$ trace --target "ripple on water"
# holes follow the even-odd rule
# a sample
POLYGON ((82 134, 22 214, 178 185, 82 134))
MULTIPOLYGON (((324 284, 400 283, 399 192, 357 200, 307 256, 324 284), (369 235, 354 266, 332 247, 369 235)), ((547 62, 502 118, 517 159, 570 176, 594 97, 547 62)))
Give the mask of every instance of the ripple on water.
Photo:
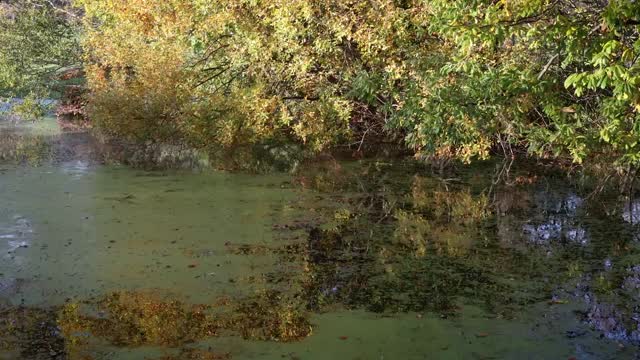
POLYGON ((70 176, 75 179, 80 178, 88 174, 91 170, 91 166, 89 161, 85 160, 73 160, 75 161, 70 161, 62 163, 60 167, 61 167, 62 172, 70 176))
POLYGON ((30 221, 21 215, 14 215, 11 221, 7 224, 0 223, 0 239, 4 240, 2 244, 5 258, 15 259, 15 251, 20 248, 25 248, 30 246, 32 242, 34 231, 30 221))

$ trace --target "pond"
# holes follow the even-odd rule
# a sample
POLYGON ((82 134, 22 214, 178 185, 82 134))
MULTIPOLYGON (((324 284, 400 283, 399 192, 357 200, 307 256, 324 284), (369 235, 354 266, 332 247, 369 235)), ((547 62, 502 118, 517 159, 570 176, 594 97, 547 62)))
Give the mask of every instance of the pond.
POLYGON ((637 358, 640 335, 638 307, 640 296, 640 202, 616 197, 590 197, 557 173, 532 163, 515 166, 510 185, 493 185, 492 176, 500 165, 493 162, 457 168, 442 176, 411 160, 374 159, 358 161, 342 161, 330 158, 302 164, 294 173, 253 174, 191 169, 146 169, 123 166, 116 153, 87 132, 60 132, 52 119, 38 124, 0 124, 0 359, 605 359, 637 358))

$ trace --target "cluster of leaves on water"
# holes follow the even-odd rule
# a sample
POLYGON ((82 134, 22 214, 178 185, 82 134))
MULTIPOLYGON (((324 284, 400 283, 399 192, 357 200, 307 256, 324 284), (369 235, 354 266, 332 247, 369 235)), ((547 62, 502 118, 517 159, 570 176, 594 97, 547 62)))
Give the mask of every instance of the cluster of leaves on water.
POLYGON ((197 339, 209 336, 214 336, 218 327, 216 320, 205 312, 206 308, 195 306, 188 306, 176 300, 166 299, 143 293, 124 292, 110 294, 96 304, 97 308, 108 315, 103 318, 82 316, 79 312, 79 304, 69 303, 62 309, 59 323, 67 339, 72 342, 80 341, 81 337, 73 335, 88 331, 96 336, 108 339, 110 343, 123 346, 128 346, 145 344, 164 345, 177 345, 197 339))
POLYGON ((312 334, 312 327, 303 309, 298 302, 294 302, 287 298, 277 291, 265 291, 260 293, 253 300, 241 302, 236 309, 237 315, 231 321, 232 327, 238 329, 245 338, 266 340, 285 341, 291 341, 300 340, 312 334))
MULTIPOLYGON (((98 339, 104 339, 117 346, 163 345, 178 347, 214 334, 202 328, 203 321, 196 319, 185 310, 187 306, 170 300, 165 302, 155 300, 151 302, 150 297, 131 293, 114 293, 101 300, 104 306, 113 308, 109 314, 120 318, 93 317, 83 314, 79 303, 69 303, 61 308, 42 309, 29 307, 11 307, 1 311, 0 330, 0 352, 13 358, 36 359, 93 359, 87 346, 98 339), (134 306, 129 303, 134 300, 142 300, 145 305, 134 306), (153 315, 144 313, 144 311, 158 311, 153 315), (167 321, 162 324, 157 321, 167 321)), ((182 348, 179 355, 165 357, 161 359, 191 359, 196 360, 231 359, 231 354, 207 350, 182 348)))
POLYGON ((6 307, 0 311, 0 352, 16 358, 33 359, 51 359, 62 358, 64 354, 65 341, 59 333, 56 322, 55 311, 51 310, 34 309, 23 307, 6 307))
POLYGON ((214 351, 186 348, 188 349, 183 349, 176 355, 169 355, 149 360, 228 360, 232 358, 231 354, 227 353, 219 353, 214 351))
MULTIPOLYGON (((92 338, 103 339, 116 346, 131 346, 154 345, 177 347, 220 334, 233 335, 240 335, 247 339, 253 339, 288 342, 301 340, 311 334, 312 328, 305 310, 296 305, 295 301, 273 291, 264 291, 243 299, 219 301, 214 304, 201 304, 191 305, 166 296, 162 296, 149 292, 116 292, 99 299, 87 301, 81 303, 69 302, 59 310, 57 322, 70 351, 81 351, 92 338)), ((192 359, 209 359, 206 354, 196 355, 192 359)))

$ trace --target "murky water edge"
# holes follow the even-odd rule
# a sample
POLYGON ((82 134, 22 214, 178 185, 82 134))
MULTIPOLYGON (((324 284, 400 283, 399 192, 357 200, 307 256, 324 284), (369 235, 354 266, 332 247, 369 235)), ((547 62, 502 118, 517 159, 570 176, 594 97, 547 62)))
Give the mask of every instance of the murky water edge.
POLYGON ((589 198, 564 180, 527 165, 514 170, 514 185, 491 187, 494 164, 481 164, 440 176, 409 160, 344 162, 326 159, 301 166, 294 174, 276 173, 261 175, 215 171, 145 170, 117 164, 118 152, 106 147, 87 133, 61 133, 53 123, 0 127, 0 359, 541 359, 628 359, 638 358, 640 279, 639 244, 640 200, 589 198))

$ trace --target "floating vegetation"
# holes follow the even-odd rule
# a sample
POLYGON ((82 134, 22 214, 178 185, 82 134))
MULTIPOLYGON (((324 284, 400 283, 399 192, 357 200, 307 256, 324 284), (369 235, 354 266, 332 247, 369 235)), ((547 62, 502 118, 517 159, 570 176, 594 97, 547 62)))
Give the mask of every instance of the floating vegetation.
MULTIPOLYGON (((132 346, 153 345, 177 347, 203 339, 216 336, 222 332, 227 335, 237 334, 249 339, 255 339, 287 342, 300 340, 310 335, 312 330, 307 313, 294 303, 286 299, 279 293, 271 291, 263 291, 253 296, 236 301, 224 299, 211 305, 207 304, 189 305, 183 302, 148 292, 115 292, 95 301, 88 301, 84 303, 68 303, 58 311, 57 323, 69 348, 80 349, 94 337, 102 339, 115 346, 132 346)), ((188 358, 201 359, 193 354, 201 354, 203 359, 209 359, 208 354, 191 351, 188 358)), ((226 357, 211 357, 215 359, 226 357)))
MULTIPOLYGON (((298 342, 313 334, 343 341, 344 346, 369 345, 371 339, 357 333, 361 328, 332 331, 331 327, 316 329, 337 317, 367 323, 383 317, 404 334, 408 323, 449 318, 464 327, 470 317, 485 325, 470 340, 491 341, 499 336, 498 328, 537 316, 542 329, 554 321, 545 311, 584 323, 566 332, 584 341, 589 326, 616 341, 639 343, 637 310, 640 299, 640 269, 637 242, 638 226, 628 222, 619 203, 611 214, 584 199, 576 189, 556 189, 546 181, 524 186, 497 186, 489 195, 469 177, 451 172, 446 179, 426 176, 426 171, 365 162, 356 166, 327 164, 316 172, 298 171, 296 180, 283 182, 281 177, 269 178, 268 184, 227 200, 231 210, 216 212, 221 206, 207 199, 227 195, 212 190, 222 183, 234 182, 234 175, 215 177, 211 188, 201 185, 209 180, 198 178, 183 184, 169 172, 137 172, 134 177, 141 187, 128 188, 106 181, 73 184, 64 200, 75 206, 74 198, 91 198, 84 206, 98 209, 91 219, 104 220, 104 241, 96 237, 94 256, 109 263, 113 256, 125 255, 124 264, 144 262, 144 266, 94 277, 103 284, 82 280, 74 290, 57 281, 84 277, 83 261, 72 263, 79 276, 59 273, 34 278, 26 267, 17 277, 10 265, 2 269, 1 296, 14 295, 11 301, 38 301, 41 297, 30 298, 50 275, 59 299, 74 298, 62 306, 49 308, 8 308, 0 313, 0 359, 103 359, 113 354, 150 352, 154 360, 200 360, 227 359, 276 350, 271 355, 294 359, 300 355, 273 343, 298 342), (152 210, 171 220, 153 231, 132 223, 149 216, 152 210), (195 185, 208 191, 194 194, 193 213, 173 200, 183 196, 189 199, 195 185), (277 199, 256 210, 253 195, 264 190, 277 199), (139 289, 144 286, 167 290, 136 290, 108 292, 118 288, 139 289), (162 200, 157 208, 143 208, 156 197, 162 200), (104 296, 83 299, 85 289, 104 296), (133 214, 128 225, 120 224, 127 214, 133 214), (118 223, 109 223, 109 216, 117 216, 118 223), (140 189, 150 183, 148 193, 140 189), (87 189, 85 197, 76 190, 87 189), (100 253, 102 244, 110 251, 100 253), (552 230, 559 223, 563 231, 552 230)), ((56 238, 41 245, 36 235, 47 233, 48 223, 66 221, 34 214, 28 245, 9 253, 29 266, 39 264, 33 255, 65 261, 85 251, 78 240, 85 232, 64 236, 61 251, 54 252, 56 238)), ((10 245, 27 230, 8 222, 0 235, 10 245)), ((122 168, 113 177, 127 179, 122 168)), ((97 269, 115 270, 102 263, 97 269)))
POLYGON ((184 348, 176 355, 171 355, 163 356, 159 358, 155 359, 148 359, 151 360, 230 360, 232 357, 230 353, 220 353, 209 350, 193 349, 188 348, 184 348))
POLYGON ((62 335, 57 328, 55 318, 55 311, 38 309, 23 307, 17 307, 0 310, 0 358, 11 358, 16 359, 20 358, 27 359, 63 359, 65 355, 65 341, 62 335))
POLYGON ((67 339, 73 342, 79 341, 78 334, 89 332, 95 336, 107 339, 110 343, 121 346, 152 345, 165 345, 176 346, 210 336, 214 336, 219 326, 217 320, 211 315, 206 313, 209 307, 196 305, 189 306, 179 301, 164 299, 154 294, 135 292, 117 292, 108 295, 96 303, 97 313, 103 315, 95 317, 79 314, 79 304, 69 303, 62 309, 59 324, 67 339))
POLYGON ((232 319, 232 327, 241 333, 243 337, 250 339, 268 340, 288 342, 300 340, 312 334, 312 327, 308 319, 308 315, 304 310, 300 309, 300 305, 290 299, 285 298, 283 294, 275 291, 262 291, 254 296, 236 305, 235 310, 236 315, 232 319))

